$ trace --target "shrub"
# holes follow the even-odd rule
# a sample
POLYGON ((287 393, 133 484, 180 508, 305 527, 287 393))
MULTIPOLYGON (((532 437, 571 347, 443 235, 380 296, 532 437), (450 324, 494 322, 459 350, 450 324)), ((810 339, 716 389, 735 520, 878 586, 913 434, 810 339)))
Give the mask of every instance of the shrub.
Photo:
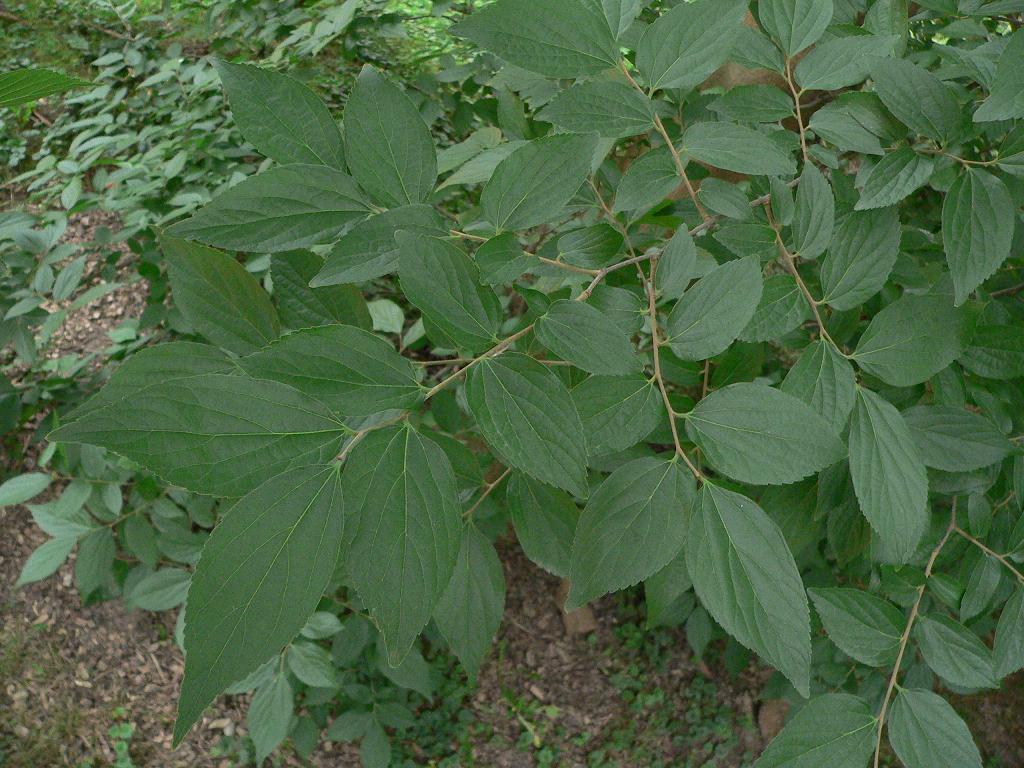
MULTIPOLYGON (((652 615, 694 594, 717 624, 781 673, 800 707, 757 766, 878 765, 884 737, 908 768, 982 765, 969 731, 934 684, 959 692, 989 689, 1024 665, 1024 458, 1019 447, 1024 349, 1018 245, 1024 159, 1024 42, 1015 1, 919 3, 912 19, 901 1, 760 0, 755 24, 746 0, 698 0, 656 9, 626 2, 497 0, 451 30, 506 62, 492 83, 496 108, 475 111, 496 121, 439 154, 423 116, 402 89, 368 65, 348 95, 342 130, 310 89, 286 75, 244 64, 217 64, 239 130, 274 165, 242 180, 160 236, 175 305, 197 340, 158 345, 135 355, 51 436, 63 446, 102 446, 192 493, 228 500, 191 576, 184 616, 186 667, 174 737, 179 741, 219 692, 254 673, 261 675, 255 701, 272 747, 289 732, 293 684, 327 688, 310 672, 327 651, 298 636, 316 610, 343 595, 377 627, 387 663, 399 669, 431 620, 473 677, 502 618, 505 585, 489 526, 479 525, 485 501, 501 498, 526 556, 572 583, 567 609, 642 581, 652 615), (233 253, 270 254, 269 294, 233 253), (387 322, 383 311, 418 314, 413 324, 387 322), (453 188, 482 183, 479 195, 449 197, 453 188)), ((331 728, 374 747, 390 724, 378 708, 354 707, 331 728)))

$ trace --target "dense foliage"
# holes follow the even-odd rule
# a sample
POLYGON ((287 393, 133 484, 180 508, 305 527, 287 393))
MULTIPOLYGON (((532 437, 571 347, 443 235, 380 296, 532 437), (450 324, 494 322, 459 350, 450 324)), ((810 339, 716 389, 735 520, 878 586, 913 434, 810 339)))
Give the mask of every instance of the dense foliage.
MULTIPOLYGON (((1024 4, 1015 0, 759 0, 646 3, 641 0, 544 0, 499 0, 465 16, 450 32, 484 51, 439 73, 443 96, 425 99, 368 64, 348 90, 340 122, 309 86, 265 63, 215 60, 238 132, 269 162, 243 168, 207 203, 158 235, 180 338, 130 356, 97 394, 62 419, 48 451, 112 485, 142 471, 126 515, 115 498, 93 500, 93 483, 32 510, 52 538, 32 556, 25 580, 50 574, 75 545, 113 559, 112 529, 137 561, 117 576, 127 598, 179 605, 186 664, 175 737, 179 742, 222 690, 256 690, 250 715, 259 758, 298 729, 335 738, 362 739, 366 764, 388 765, 387 732, 408 716, 337 673, 338 654, 371 648, 381 673, 410 688, 423 664, 416 638, 433 625, 473 678, 502 619, 506 585, 492 540, 510 524, 529 559, 571 582, 567 610, 642 581, 651 620, 713 622, 781 673, 769 685, 801 705, 757 766, 878 765, 886 741, 907 768, 982 766, 967 727, 936 689, 965 693, 991 689, 1024 665, 1024 389, 1022 206, 1024 202, 1024 4), (155 546, 153 527, 174 529, 181 540, 155 546)), ((0 504, 29 500, 48 479, 28 474, 0 486, 0 504)))

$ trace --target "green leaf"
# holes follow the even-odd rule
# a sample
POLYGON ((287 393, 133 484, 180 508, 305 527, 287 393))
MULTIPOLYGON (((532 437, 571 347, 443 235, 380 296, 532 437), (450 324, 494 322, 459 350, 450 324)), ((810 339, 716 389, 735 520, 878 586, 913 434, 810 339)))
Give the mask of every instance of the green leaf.
POLYGON ((532 266, 537 266, 537 261, 533 255, 524 251, 514 233, 506 232, 489 239, 479 247, 474 255, 474 259, 480 271, 480 279, 487 285, 496 286, 514 282, 532 266))
POLYGON ((503 461, 542 481, 584 497, 587 493, 585 438, 581 421, 570 394, 556 375, 545 366, 522 354, 506 353, 498 357, 485 359, 469 371, 466 391, 470 409, 484 438, 503 461))
POLYGON ((780 89, 770 85, 741 85, 731 89, 708 105, 708 109, 716 113, 720 119, 749 123, 771 123, 786 119, 792 115, 794 110, 792 97, 780 89))
POLYGON ((996 678, 1001 679, 1016 672, 1024 666, 1024 586, 1019 586, 1003 607, 996 630, 993 655, 996 678))
POLYGON ((0 507, 11 506, 21 504, 39 495, 48 488, 52 480, 50 475, 42 472, 32 472, 15 476, 0 484, 0 507))
POLYGON ((622 375, 637 372, 641 367, 641 361, 628 336, 609 318, 596 308, 581 301, 560 300, 553 303, 535 325, 535 332, 538 340, 558 356, 593 374, 622 375))
POLYGON ((613 35, 617 38, 621 37, 632 25, 644 7, 643 0, 599 0, 613 35))
POLYGON ((982 614, 989 606, 999 587, 1002 576, 1002 566, 998 560, 993 557, 985 555, 978 559, 976 563, 970 570, 970 575, 961 601, 959 618, 963 622, 971 621, 982 614))
POLYGON ((413 409, 422 402, 422 391, 411 363, 396 352, 390 343, 371 333, 353 326, 329 325, 295 332, 283 337, 264 349, 239 361, 240 367, 254 378, 281 382, 326 405, 337 414, 345 416, 367 416, 388 409, 413 409))
POLYGON ((160 242, 167 264, 175 306, 198 332, 216 344, 234 352, 243 354, 259 349, 280 335, 280 326, 277 314, 268 296, 253 276, 231 256, 204 246, 163 235, 160 242))
POLYGON ((79 418, 84 414, 121 401, 143 390, 155 382, 167 382, 210 373, 230 373, 236 370, 234 362, 221 350, 209 345, 183 341, 175 341, 141 349, 119 365, 105 385, 85 403, 64 416, 65 423, 79 418))
POLYGON ((854 208, 859 211, 895 205, 928 182, 936 165, 931 158, 918 154, 910 147, 902 147, 890 153, 873 166, 866 179, 860 198, 854 208))
POLYGON ((667 147, 658 147, 647 152, 629 165, 618 184, 613 205, 613 212, 636 211, 645 210, 654 206, 661 202, 680 185, 681 181, 671 153, 667 147))
MULTIPOLYGON (((841 98, 829 103, 815 112, 808 122, 808 126, 817 136, 834 145, 840 150, 880 156, 885 153, 877 135, 870 130, 858 120, 855 106, 841 98)), ((855 94, 844 94, 849 97, 855 94)), ((862 94, 868 97, 872 94, 862 94)))
POLYGON ((705 608, 726 631, 785 675, 801 695, 809 696, 810 638, 809 609, 798 570, 783 536, 774 522, 749 498, 706 482, 700 492, 700 504, 690 516, 685 548, 687 565, 697 594, 705 608))
POLYGON ((337 684, 337 677, 332 659, 327 649, 314 643, 296 641, 291 643, 287 648, 286 659, 289 669, 302 683, 314 687, 330 688, 337 684))
POLYGON ((654 456, 635 460, 620 467, 607 478, 590 497, 579 520, 574 537, 569 575, 572 586, 566 602, 566 610, 572 610, 600 596, 635 584, 651 576, 670 562, 681 550, 684 544, 686 520, 697 499, 693 475, 674 457, 668 461, 654 456))
POLYGON ((355 326, 368 330, 372 328, 372 321, 364 298, 357 288, 351 285, 311 288, 309 284, 323 266, 325 260, 312 252, 300 250, 273 255, 271 262, 271 272, 274 288, 274 296, 282 324, 287 328, 294 330, 338 323, 355 326))
POLYGON ((845 653, 860 662, 875 667, 891 666, 895 661, 906 622, 903 613, 889 602, 859 589, 845 588, 818 588, 808 590, 821 621, 831 640, 845 653))
POLYGON ((894 702, 888 724, 889 740, 897 755, 907 768, 982 768, 982 761, 967 726, 950 705, 941 697, 930 691, 901 688, 894 702))
POLYGON ((1000 461, 1013 451, 1013 446, 1002 432, 988 419, 976 413, 960 408, 942 405, 921 405, 906 410, 903 415, 925 465, 950 472, 966 472, 982 468, 1000 461))
POLYGON ((992 654, 973 631, 945 616, 928 617, 922 616, 915 627, 915 634, 923 657, 931 669, 944 680, 953 685, 965 688, 997 688, 998 682, 994 673, 992 654))
POLYGON ((589 173, 599 140, 595 135, 559 134, 532 141, 516 150, 500 162, 481 193, 480 203, 484 218, 499 230, 523 230, 554 219, 584 183, 589 173))
POLYGON ((267 478, 298 465, 318 462, 320 455, 336 453, 346 429, 326 408, 291 387, 276 382, 216 374, 205 374, 179 380, 156 383, 131 398, 131 409, 116 404, 93 411, 51 433, 50 439, 60 442, 99 445, 131 459, 171 482, 199 493, 223 496, 241 496, 267 478))
POLYGON ((559 258, 571 264, 588 269, 595 269, 610 265, 621 251, 624 241, 623 235, 608 223, 602 222, 593 225, 569 231, 558 239, 557 245, 559 258))
POLYGON ((871 712, 867 703, 861 698, 846 694, 832 693, 816 697, 803 706, 765 750, 760 759, 754 764, 754 768, 817 768, 826 764, 832 768, 865 768, 874 750, 877 719, 871 712))
POLYGON ((764 31, 778 43, 784 53, 791 57, 815 43, 821 36, 831 21, 834 11, 832 0, 760 0, 758 7, 758 18, 764 31))
POLYGON ((799 327, 810 314, 808 305, 793 277, 789 275, 777 274, 769 277, 764 281, 761 299, 750 321, 739 336, 742 341, 757 342, 777 339, 799 327))
POLYGON ((911 558, 925 530, 928 520, 927 496, 928 483, 924 464, 918 452, 909 428, 896 408, 872 391, 860 388, 857 393, 849 437, 849 462, 856 495, 864 515, 884 542, 892 548, 901 563, 911 558))
POLYGON ((692 158, 717 168, 752 175, 790 176, 796 172, 796 166, 791 157, 766 135, 756 130, 731 123, 721 122, 699 122, 690 126, 683 135, 682 148, 692 158))
MULTIPOLYGON (((739 221, 750 221, 753 217, 753 212, 747 194, 740 186, 711 177, 702 180, 698 194, 699 199, 706 207, 714 212, 739 221)), ((685 231, 682 227, 679 231, 685 231)))
POLYGON ((955 180, 945 198, 942 210, 942 232, 947 262, 953 277, 956 305, 960 306, 981 283, 995 272, 1010 255, 1016 220, 1016 207, 1005 184, 997 177, 983 170, 970 168, 955 180))
POLYGON ((866 79, 872 67, 878 59, 890 56, 897 38, 891 35, 872 35, 835 38, 818 45, 799 61, 794 72, 797 83, 805 90, 835 90, 859 84, 866 79))
POLYGON ((990 95, 974 113, 973 122, 987 122, 991 121, 1024 118, 1024 61, 1024 33, 1018 29, 1011 37, 999 58, 990 95))
POLYGON ((531 0, 500 0, 481 9, 451 28, 452 34, 470 39, 479 46, 526 70, 555 78, 572 78, 594 74, 618 66, 619 54, 616 38, 600 4, 583 0, 549 0, 541 15, 531 0))
POLYGON ((661 423, 664 409, 660 393, 654 382, 642 375, 624 376, 591 376, 572 390, 572 396, 581 419, 588 449, 588 454, 591 458, 608 454, 631 447, 645 438, 661 423))
POLYGON ((784 393, 795 396, 809 405, 829 423, 836 434, 842 434, 856 399, 856 381, 852 366, 833 345, 822 340, 817 340, 808 347, 787 374, 780 388, 784 393))
POLYGON ((348 166, 355 180, 374 198, 387 207, 394 207, 426 201, 434 188, 437 176, 437 156, 430 130, 409 97, 371 66, 367 64, 362 70, 348 99, 345 110, 345 143, 348 166))
POLYGON ((687 434, 704 452, 710 464, 733 479, 752 484, 783 484, 802 479, 842 459, 845 451, 829 423, 808 405, 797 398, 761 384, 739 383, 717 390, 701 400, 693 410, 685 415, 687 434))
POLYGON ((748 5, 744 0, 697 0, 696 2, 680 4, 663 14, 646 29, 637 47, 636 64, 651 90, 670 88, 689 89, 703 82, 726 61, 740 33, 748 5))
POLYGON ((365 217, 370 211, 369 205, 351 177, 339 170, 323 165, 296 164, 275 167, 240 182, 194 213, 191 217, 168 228, 167 233, 178 238, 198 240, 212 246, 233 250, 264 252, 285 251, 330 242, 352 223, 365 217))
POLYGON ((336 243, 328 253, 323 267, 309 283, 314 287, 363 282, 397 271, 399 260, 399 248, 396 242, 396 232, 400 230, 434 236, 448 235, 448 229, 441 215, 429 205, 416 204, 401 207, 382 212, 356 224, 336 243))
POLYGON ((835 213, 835 201, 831 187, 825 178, 812 162, 805 165, 795 197, 795 207, 792 228, 794 254, 805 259, 815 259, 825 252, 833 236, 835 213))
POLYGON ((1000 380, 1013 379, 1024 375, 1024 328, 1018 325, 981 325, 975 331, 966 352, 959 358, 960 363, 968 370, 982 377, 1000 380))
POLYGON ((681 550, 671 562, 644 581, 644 597, 647 614, 646 627, 673 626, 678 624, 688 617, 687 613, 694 603, 686 598, 692 587, 692 582, 686 568, 685 551, 681 550))
POLYGON ((245 64, 234 64, 215 58, 214 63, 228 97, 235 122, 244 137, 263 154, 282 164, 300 163, 324 165, 339 169, 346 167, 341 132, 324 103, 303 83, 282 73, 245 64))
POLYGON ((961 355, 970 329, 968 319, 964 312, 953 307, 952 297, 947 294, 935 293, 924 295, 905 295, 876 314, 861 337, 851 358, 866 372, 894 386, 911 386, 925 381, 946 367, 961 355))
POLYGON ((75 545, 77 538, 73 536, 64 536, 46 540, 33 551, 25 562, 14 586, 18 587, 45 579, 55 573, 67 559, 75 545))
POLYGON ((603 137, 620 138, 642 134, 653 128, 653 105, 649 98, 639 91, 626 84, 612 81, 588 81, 561 92, 537 115, 538 119, 553 123, 571 132, 583 133, 596 132, 603 137))
POLYGON ((47 69, 37 68, 23 68, 0 74, 0 108, 10 108, 33 103, 39 99, 77 87, 92 86, 90 82, 47 69))
POLYGON ((842 218, 834 232, 827 257, 822 263, 821 278, 824 296, 822 300, 834 308, 841 310, 853 309, 880 291, 887 281, 899 254, 901 230, 897 210, 893 207, 879 210, 850 212, 842 218))
MULTIPOLYGON (((685 227, 680 227, 665 245, 658 261, 655 275, 656 289, 663 298, 678 299, 683 295, 692 278, 699 273, 697 262, 698 258, 697 248, 692 237, 685 227)), ((705 179, 703 186, 707 186, 709 179, 705 179)))
POLYGON ((228 686, 246 677, 292 641, 313 613, 333 573, 341 540, 344 519, 338 469, 313 465, 276 475, 232 505, 206 542, 190 586, 185 612, 186 665, 174 735, 177 745, 210 702, 228 686))
POLYGON ((509 481, 506 493, 512 521, 518 542, 529 559, 544 569, 557 576, 567 577, 570 566, 572 542, 580 515, 579 509, 565 492, 533 479, 524 474, 515 473, 509 481))
POLYGON ((753 316, 764 291, 760 265, 756 259, 747 258, 727 262, 713 269, 687 291, 675 305, 667 321, 668 342, 673 352, 684 360, 704 360, 723 352, 740 334, 753 316))
POLYGON ((480 666, 500 625, 505 606, 505 580, 501 562, 491 542, 472 525, 467 525, 464 531, 453 576, 436 607, 433 616, 439 630, 466 670, 471 682, 476 680, 480 666))
POLYGON ((246 723, 255 748, 256 764, 261 765, 266 758, 288 735, 294 710, 293 692, 287 676, 283 671, 279 671, 264 685, 257 690, 250 704, 246 719, 246 723))
POLYGON ((408 426, 375 431, 355 447, 347 461, 342 483, 348 517, 343 554, 350 583, 355 587, 385 639, 390 664, 395 667, 404 659, 416 637, 428 622, 453 573, 459 551, 462 528, 455 477, 444 450, 408 426))
POLYGON ((441 238, 414 232, 400 231, 396 237, 400 248, 399 271, 402 287, 408 300, 422 311, 427 319, 460 346, 476 351, 492 346, 498 342, 497 333, 502 321, 502 312, 499 299, 492 289, 479 285, 479 273, 476 264, 456 245, 441 238))
POLYGON ((378 670, 393 683, 402 688, 415 691, 427 699, 432 697, 435 685, 433 671, 431 667, 417 648, 413 647, 398 666, 391 666, 387 659, 387 651, 382 638, 378 634, 376 653, 378 670))
POLYGON ((383 728, 377 721, 373 720, 369 725, 362 740, 360 748, 360 760, 363 768, 388 768, 391 764, 391 747, 390 740, 383 728))
POLYGON ((957 138, 962 131, 963 117, 957 98, 953 91, 935 75, 923 68, 904 59, 883 59, 873 65, 870 73, 878 96, 891 113, 915 133, 922 134, 945 144, 957 138))

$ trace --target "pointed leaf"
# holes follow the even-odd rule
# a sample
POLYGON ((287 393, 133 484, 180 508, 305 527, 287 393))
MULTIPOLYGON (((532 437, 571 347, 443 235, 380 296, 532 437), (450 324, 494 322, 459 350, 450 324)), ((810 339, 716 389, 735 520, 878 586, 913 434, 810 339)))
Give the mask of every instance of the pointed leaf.
POLYGON ((881 290, 888 278, 898 257, 901 231, 897 210, 893 207, 874 211, 854 211, 843 217, 833 235, 828 254, 822 265, 821 276, 825 302, 839 310, 853 309, 881 290))
POLYGON ((583 425, 589 456, 594 457, 604 455, 629 448, 639 442, 653 431, 661 421, 664 408, 660 393, 654 383, 641 374, 627 377, 591 376, 571 391, 583 425))
POLYGON ((992 654, 975 633, 955 621, 944 616, 929 617, 921 616, 915 628, 915 634, 923 657, 931 669, 944 680, 955 686, 966 688, 997 688, 998 684, 994 671, 992 654))
POLYGON ((967 726, 955 711, 943 698, 928 690, 901 689, 894 702, 888 724, 889 741, 897 755, 907 768, 982 768, 982 761, 967 726))
POLYGON ((1018 586, 1015 592, 1003 607, 996 630, 993 653, 996 677, 1000 679, 1012 674, 1024 667, 1024 586, 1018 586))
POLYGON ((650 100, 641 92, 624 83, 609 81, 589 81, 574 86, 562 92, 538 114, 538 118, 552 123, 572 132, 584 133, 595 132, 604 137, 619 138, 643 134, 653 128, 653 106, 650 100))
POLYGON ((867 78, 871 68, 879 58, 890 56, 897 38, 891 35, 862 35, 832 39, 818 45, 799 61, 795 69, 796 82, 805 90, 836 90, 861 83, 867 78))
POLYGON ((860 198, 855 207, 857 211, 884 207, 897 204, 928 182, 936 165, 931 158, 918 154, 908 147, 902 147, 888 154, 874 165, 868 175, 860 198))
POLYGON ((753 768, 817 768, 825 764, 833 768, 865 768, 874 749, 877 720, 864 700, 852 695, 833 693, 817 697, 808 702, 786 725, 782 731, 768 746, 753 768))
POLYGON ((795 173, 796 167, 791 157, 763 133, 747 127, 725 122, 699 122, 690 126, 683 135, 682 148, 692 158, 714 167, 739 173, 755 175, 788 176, 795 173))
POLYGON ((274 295, 283 326, 292 330, 338 323, 355 326, 368 330, 372 329, 372 322, 365 299, 355 286, 347 285, 339 286, 333 285, 317 288, 310 287, 310 282, 324 266, 324 260, 312 252, 300 250, 273 255, 271 263, 271 272, 274 288, 274 295))
POLYGON ((565 577, 569 572, 572 542, 580 515, 579 509, 565 492, 533 479, 524 474, 515 473, 509 481, 507 492, 508 503, 518 542, 529 559, 554 575, 565 577))
POLYGON ((806 259, 814 259, 824 253, 832 238, 835 218, 835 202, 832 190, 827 180, 813 164, 806 164, 796 193, 794 218, 792 226, 794 254, 806 259))
POLYGON ((999 58, 990 95, 975 113, 973 118, 975 122, 984 122, 1000 120, 1017 119, 1024 117, 1024 45, 1024 34, 1018 29, 1011 37, 999 58))
POLYGON ((891 666, 895 661, 906 623, 903 613, 889 602, 861 590, 849 588, 819 588, 808 590, 821 621, 831 640, 845 653, 858 661, 871 666, 891 666))
POLYGON ((875 85, 875 91, 892 114, 914 132, 947 143, 960 135, 963 118, 956 95, 947 85, 931 72, 905 59, 881 59, 871 69, 871 77, 875 85))
POLYGON ((960 408, 941 405, 920 405, 907 410, 903 415, 925 465, 949 472, 966 472, 982 468, 1000 461, 1012 452, 1013 448, 1006 436, 988 419, 976 413, 960 408))
POLYGON ((816 42, 822 35, 832 19, 834 11, 832 0, 761 0, 758 5, 758 18, 764 31, 780 44, 782 51, 789 56, 793 56, 816 42))
POLYGON ((795 396, 809 405, 829 423, 836 434, 841 434, 846 426, 856 398, 856 381, 852 366, 833 345, 823 340, 817 340, 808 347, 787 374, 780 388, 785 393, 795 396))
POLYGON ((641 368, 641 362, 628 336, 609 318, 596 308, 581 301, 560 300, 553 303, 535 325, 535 332, 538 340, 558 356, 591 373, 613 375, 625 375, 636 372, 641 368))

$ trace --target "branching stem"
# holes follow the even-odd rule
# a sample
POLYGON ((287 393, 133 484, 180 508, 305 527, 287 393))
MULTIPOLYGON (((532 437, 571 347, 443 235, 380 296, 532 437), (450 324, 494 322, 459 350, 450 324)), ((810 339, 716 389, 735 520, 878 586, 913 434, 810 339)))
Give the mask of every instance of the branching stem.
POLYGON ((994 558, 1004 566, 1022 583, 1024 583, 1024 574, 1013 565, 1010 562, 1007 557, 996 552, 968 533, 958 526, 956 526, 954 531, 963 538, 977 547, 986 554, 994 558))
POLYGON ((475 512, 483 502, 495 489, 512 471, 510 467, 504 470, 499 477, 485 486, 483 491, 471 507, 467 511, 463 513, 463 518, 470 519, 475 512))

